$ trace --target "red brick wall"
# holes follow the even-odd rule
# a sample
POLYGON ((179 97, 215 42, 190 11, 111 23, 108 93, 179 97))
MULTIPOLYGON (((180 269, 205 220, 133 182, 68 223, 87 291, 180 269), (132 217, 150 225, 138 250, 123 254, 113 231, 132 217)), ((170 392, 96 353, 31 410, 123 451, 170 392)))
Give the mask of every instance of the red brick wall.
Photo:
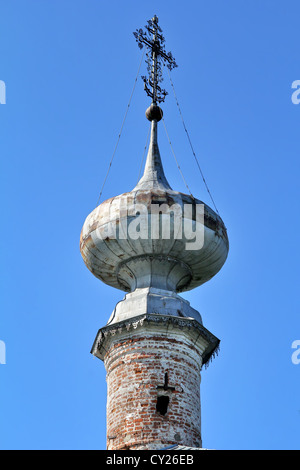
POLYGON ((179 444, 201 448, 200 376, 201 360, 200 352, 194 345, 187 332, 180 331, 166 335, 151 334, 142 328, 128 335, 116 335, 113 339, 104 361, 107 372, 107 446, 108 450, 135 449, 158 449, 174 444, 179 444), (158 395, 164 395, 169 397, 168 412, 163 416, 156 409, 158 395), (173 390, 163 390, 166 372, 168 376, 168 385, 173 390))

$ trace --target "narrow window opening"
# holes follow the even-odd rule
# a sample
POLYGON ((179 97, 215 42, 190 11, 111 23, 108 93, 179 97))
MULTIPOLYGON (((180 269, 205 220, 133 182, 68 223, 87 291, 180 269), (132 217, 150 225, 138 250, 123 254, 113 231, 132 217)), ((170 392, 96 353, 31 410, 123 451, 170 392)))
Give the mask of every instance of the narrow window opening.
POLYGON ((167 396, 162 395, 157 397, 157 401, 156 408, 157 412, 161 414, 163 416, 165 416, 167 412, 169 403, 169 397, 167 396))

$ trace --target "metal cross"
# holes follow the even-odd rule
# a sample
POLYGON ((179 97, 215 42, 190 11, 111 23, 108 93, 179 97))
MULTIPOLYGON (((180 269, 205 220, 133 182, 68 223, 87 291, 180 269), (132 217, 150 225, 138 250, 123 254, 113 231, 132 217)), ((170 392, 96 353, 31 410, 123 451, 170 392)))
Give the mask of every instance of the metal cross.
POLYGON ((138 29, 133 33, 140 49, 141 49, 145 46, 147 49, 146 56, 146 60, 148 75, 148 77, 142 76, 144 83, 144 87, 147 95, 151 97, 154 104, 163 102, 167 94, 166 90, 162 89, 159 85, 163 80, 162 73, 162 65, 168 67, 170 71, 177 66, 174 58, 171 52, 166 53, 164 44, 165 40, 162 34, 162 30, 158 24, 158 19, 156 15, 146 23, 148 23, 145 27, 146 32, 142 29, 138 29))

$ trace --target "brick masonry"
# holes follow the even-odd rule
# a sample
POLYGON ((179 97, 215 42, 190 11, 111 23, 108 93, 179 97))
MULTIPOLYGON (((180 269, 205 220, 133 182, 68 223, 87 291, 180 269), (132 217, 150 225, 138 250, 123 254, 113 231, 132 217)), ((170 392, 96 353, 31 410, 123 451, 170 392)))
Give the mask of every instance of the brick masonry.
POLYGON ((113 338, 105 355, 104 362, 107 373, 107 450, 114 450, 130 449, 135 450, 159 449, 174 444, 180 444, 195 447, 201 447, 200 374, 203 349, 197 343, 191 333, 190 329, 179 329, 168 331, 168 335, 164 334, 157 328, 153 331, 143 328, 130 333, 118 334, 113 338))

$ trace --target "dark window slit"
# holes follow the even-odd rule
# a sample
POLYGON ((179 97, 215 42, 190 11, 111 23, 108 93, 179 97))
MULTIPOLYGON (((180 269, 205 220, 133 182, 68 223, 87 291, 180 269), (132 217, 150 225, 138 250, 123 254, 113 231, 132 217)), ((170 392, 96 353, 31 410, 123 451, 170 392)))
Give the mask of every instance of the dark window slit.
POLYGON ((169 397, 167 396, 162 395, 157 397, 157 401, 156 408, 157 412, 163 416, 165 416, 167 412, 169 403, 169 397))

